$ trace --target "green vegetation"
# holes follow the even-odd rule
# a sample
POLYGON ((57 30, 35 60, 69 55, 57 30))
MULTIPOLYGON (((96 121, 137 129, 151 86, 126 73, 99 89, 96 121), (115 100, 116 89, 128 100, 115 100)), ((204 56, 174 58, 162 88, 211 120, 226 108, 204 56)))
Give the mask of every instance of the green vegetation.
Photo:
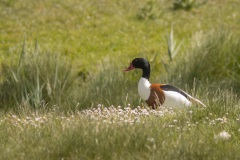
POLYGON ((76 79, 73 77, 70 64, 68 63, 57 55, 50 53, 40 52, 36 47, 34 51, 27 51, 24 43, 20 57, 18 63, 10 65, 3 63, 2 71, 2 75, 3 79, 0 88, 1 91, 0 96, 2 107, 7 108, 11 106, 19 107, 19 105, 27 105, 36 108, 43 106, 47 104, 51 106, 56 104, 60 104, 65 105, 73 88, 76 79))
POLYGON ((173 5, 174 9, 182 9, 189 10, 193 8, 194 7, 198 7, 206 3, 207 1, 208 0, 203 0, 199 2, 199 0, 198 1, 196 0, 173 0, 173 5))
POLYGON ((0 4, 0 55, 1 66, 0 79, 0 135, 1 139, 0 148, 0 159, 239 159, 240 107, 239 95, 240 85, 240 27, 240 4, 237 0, 225 1, 161 1, 153 0, 147 1, 141 0, 137 2, 108 0, 104 1, 71 0, 67 2, 59 0, 28 1, 2 0, 0 4), (132 71, 127 73, 123 71, 134 57, 144 57, 150 60, 152 70, 150 82, 170 83, 185 90, 205 103, 208 107, 195 106, 185 109, 160 108, 156 110, 150 110, 139 97, 137 91, 137 82, 141 75, 139 70, 132 71), (183 7, 185 3, 191 3, 190 8, 183 7), (176 2, 180 5, 176 8, 176 2))
POLYGON ((239 90, 240 86, 240 53, 239 55, 240 47, 240 39, 238 34, 234 35, 230 32, 223 29, 205 35, 196 42, 198 46, 196 47, 187 54, 185 56, 184 60, 178 62, 177 66, 172 72, 171 79, 177 79, 180 83, 191 85, 193 88, 193 79, 200 81, 208 88, 210 88, 214 90, 221 89, 231 90, 232 89, 238 94, 240 94, 239 90), (178 74, 182 76, 178 79, 178 74))

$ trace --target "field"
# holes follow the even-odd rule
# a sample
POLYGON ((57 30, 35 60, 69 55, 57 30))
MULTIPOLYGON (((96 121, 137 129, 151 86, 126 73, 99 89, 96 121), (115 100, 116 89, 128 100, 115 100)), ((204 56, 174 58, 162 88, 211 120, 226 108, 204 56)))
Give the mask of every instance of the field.
POLYGON ((1 0, 0 5, 0 61, 1 65, 0 80, 0 135, 1 139, 0 148, 0 159, 240 159, 240 126, 240 25, 240 2, 236 0, 191 1, 183 0, 178 2, 163 0, 116 1, 106 0, 81 1, 71 0, 66 1, 56 0, 29 1, 1 0), (127 72, 122 72, 135 57, 146 57, 150 62, 152 71, 150 82, 169 83, 186 91, 206 104, 207 108, 196 105, 189 108, 160 108, 152 110, 141 100, 137 92, 137 84, 142 72, 138 70, 127 72))

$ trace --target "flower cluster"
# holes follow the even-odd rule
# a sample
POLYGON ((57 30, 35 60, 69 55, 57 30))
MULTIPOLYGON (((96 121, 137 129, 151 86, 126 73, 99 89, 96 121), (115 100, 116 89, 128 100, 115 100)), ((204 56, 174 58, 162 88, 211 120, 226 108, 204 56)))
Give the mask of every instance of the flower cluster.
MULTIPOLYGON (((159 107, 158 109, 154 110, 147 107, 143 107, 139 106, 135 108, 131 108, 131 105, 129 104, 125 107, 117 106, 119 107, 109 106, 111 107, 106 107, 100 104, 95 107, 87 109, 80 111, 65 113, 59 112, 54 110, 46 113, 40 113, 36 112, 29 114, 25 116, 18 116, 10 113, 0 119, 0 125, 4 123, 10 123, 14 126, 24 129, 24 128, 29 126, 38 127, 49 125, 61 124, 65 128, 73 125, 77 125, 81 122, 84 123, 89 122, 87 123, 112 124, 131 124, 145 123, 159 118, 163 120, 163 126, 169 128, 175 128, 178 130, 190 130, 194 127, 198 126, 199 123, 202 123, 212 125, 226 125, 230 123, 228 113, 220 117, 209 112, 207 116, 200 119, 193 120, 192 118, 195 114, 194 115, 194 110, 181 110, 174 110, 170 108, 159 107), (184 121, 177 115, 182 115, 178 113, 188 114, 185 117, 184 121), (168 121, 164 121, 165 118, 168 121)), ((236 117, 236 122, 240 122, 240 116, 236 117)))
POLYGON ((9 122, 15 126, 19 127, 24 126, 30 125, 36 127, 40 127, 38 126, 42 125, 46 124, 48 120, 46 116, 38 116, 34 114, 33 113, 32 117, 29 116, 22 118, 18 116, 13 114, 9 114, 5 119, 1 120, 2 123, 7 122, 9 122))
POLYGON ((231 137, 231 136, 228 132, 224 130, 225 131, 220 132, 219 134, 214 136, 214 138, 216 142, 221 141, 225 141, 230 139, 231 137))
POLYGON ((128 106, 123 108, 120 106, 117 107, 111 106, 107 108, 108 107, 103 107, 103 106, 99 104, 97 108, 88 109, 81 111, 81 114, 93 120, 102 121, 106 123, 111 123, 109 124, 116 123, 131 123, 131 124, 135 123, 144 122, 144 119, 146 119, 146 117, 154 116, 161 117, 165 116, 166 114, 171 115, 176 113, 171 109, 161 108, 154 110, 151 109, 138 106, 137 108, 131 109, 129 104, 128 106))
POLYGON ((126 107, 122 107, 120 106, 116 107, 112 106, 108 107, 104 107, 104 106, 99 104, 97 107, 93 108, 61 115, 54 112, 52 113, 43 114, 33 113, 27 116, 20 116, 10 113, 7 116, 0 119, 0 124, 6 123, 10 123, 14 126, 22 128, 30 126, 36 127, 40 127, 44 125, 50 125, 55 122, 60 122, 64 126, 68 126, 69 124, 78 123, 79 120, 84 119, 90 119, 90 122, 95 122, 111 124, 115 123, 122 124, 129 123, 127 124, 139 123, 143 123, 151 118, 156 117, 163 117, 167 115, 173 115, 176 113, 172 109, 160 108, 156 110, 151 109, 138 106, 137 108, 131 109, 130 104, 126 107))

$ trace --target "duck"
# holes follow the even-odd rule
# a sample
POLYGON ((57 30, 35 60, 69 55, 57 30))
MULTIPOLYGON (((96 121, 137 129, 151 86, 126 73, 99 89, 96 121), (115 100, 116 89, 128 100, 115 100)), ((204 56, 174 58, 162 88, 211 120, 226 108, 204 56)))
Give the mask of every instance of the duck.
POLYGON ((139 81, 138 84, 138 92, 142 100, 144 100, 148 105, 150 108, 155 109, 160 106, 162 107, 169 108, 176 108, 189 107, 196 103, 202 105, 200 106, 206 107, 206 105, 199 100, 193 97, 187 93, 180 89, 169 84, 151 84, 149 80, 150 76, 150 65, 148 61, 144 58, 137 58, 133 59, 128 68, 127 68, 123 71, 130 71, 134 69, 141 69, 142 71, 142 76, 139 81))

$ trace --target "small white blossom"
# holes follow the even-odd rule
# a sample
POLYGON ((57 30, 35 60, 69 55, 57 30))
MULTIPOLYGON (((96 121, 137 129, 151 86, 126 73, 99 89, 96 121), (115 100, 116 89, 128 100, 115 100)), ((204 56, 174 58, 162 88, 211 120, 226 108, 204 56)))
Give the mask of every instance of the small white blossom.
POLYGON ((228 132, 224 131, 220 132, 216 137, 215 135, 215 140, 228 140, 232 137, 231 136, 228 132))

